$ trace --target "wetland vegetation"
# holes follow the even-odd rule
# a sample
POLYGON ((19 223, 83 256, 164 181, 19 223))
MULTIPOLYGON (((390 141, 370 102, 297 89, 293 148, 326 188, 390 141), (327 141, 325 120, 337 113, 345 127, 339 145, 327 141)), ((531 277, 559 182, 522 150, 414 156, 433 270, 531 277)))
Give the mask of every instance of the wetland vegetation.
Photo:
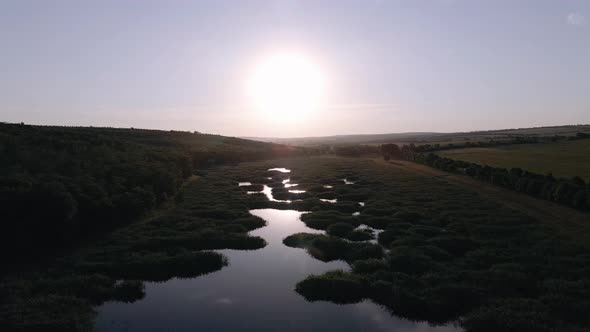
POLYGON ((321 260, 341 259, 351 263, 352 270, 311 276, 297 284, 296 290, 310 301, 331 300, 338 304, 370 299, 391 309, 392 314, 414 320, 426 320, 433 324, 457 320, 468 331, 508 330, 519 331, 562 331, 583 330, 589 323, 581 312, 590 305, 587 299, 588 285, 586 266, 590 259, 587 243, 588 231, 582 226, 575 232, 568 231, 560 222, 546 223, 482 197, 474 191, 449 184, 442 178, 435 178, 391 168, 375 161, 364 159, 317 158, 285 161, 281 163, 298 176, 299 187, 314 193, 338 198, 338 203, 327 203, 309 198, 301 202, 276 203, 308 212, 301 219, 309 228, 329 230, 329 236, 320 234, 295 234, 284 239, 286 245, 304 248, 314 257, 321 260), (382 230, 377 239, 384 250, 367 250, 368 243, 353 243, 340 238, 361 224, 382 230), (337 183, 339 178, 354 179, 354 184, 337 183), (361 211, 358 216, 351 216, 353 210, 361 211), (325 188, 322 184, 331 184, 334 188, 325 188), (362 199, 364 206, 357 204, 362 199))
POLYGON ((444 179, 394 167, 378 158, 300 157, 254 162, 200 169, 197 176, 187 176, 176 184, 171 199, 163 199, 154 212, 136 222, 123 225, 85 245, 42 262, 42 268, 25 268, 3 275, 0 285, 0 327, 4 330, 25 331, 55 329, 66 331, 93 330, 96 308, 107 302, 132 302, 151 296, 145 292, 145 283, 189 279, 220 271, 238 262, 228 261, 228 250, 261 251, 269 245, 266 239, 255 234, 268 223, 251 212, 256 209, 299 211, 304 228, 285 234, 278 245, 305 252, 318 261, 337 264, 339 268, 332 271, 320 269, 293 282, 289 289, 310 302, 347 304, 372 302, 387 308, 390 315, 413 321, 424 321, 436 328, 456 324, 466 331, 583 331, 590 325, 585 313, 590 307, 590 295, 588 231, 585 225, 564 225, 561 220, 541 221, 521 211, 511 209, 468 188, 449 183, 444 179))

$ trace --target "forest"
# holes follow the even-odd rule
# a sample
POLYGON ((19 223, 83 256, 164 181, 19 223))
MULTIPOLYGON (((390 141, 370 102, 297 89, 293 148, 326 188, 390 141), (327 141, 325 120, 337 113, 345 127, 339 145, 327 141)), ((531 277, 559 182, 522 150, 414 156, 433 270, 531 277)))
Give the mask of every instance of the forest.
POLYGON ((0 129, 0 198, 2 229, 0 240, 3 254, 10 252, 6 259, 16 261, 26 256, 33 258, 45 253, 74 245, 86 236, 114 229, 138 219, 176 195, 184 181, 200 170, 217 165, 235 164, 241 162, 303 154, 308 150, 229 137, 188 132, 129 129, 37 126, 1 123, 0 129))

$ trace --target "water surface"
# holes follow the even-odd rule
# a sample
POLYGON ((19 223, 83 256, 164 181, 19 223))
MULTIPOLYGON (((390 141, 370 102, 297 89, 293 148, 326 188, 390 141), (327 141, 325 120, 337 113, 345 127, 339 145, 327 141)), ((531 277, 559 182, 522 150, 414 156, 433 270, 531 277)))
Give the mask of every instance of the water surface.
POLYGON ((303 249, 285 247, 282 238, 297 232, 321 232, 307 227, 299 220, 301 212, 286 210, 263 209, 250 212, 267 220, 268 226, 250 232, 266 239, 268 244, 264 249, 250 251, 218 250, 229 258, 229 266, 215 273, 191 279, 173 279, 162 283, 146 282, 146 298, 131 304, 109 302, 99 307, 96 327, 97 331, 307 331, 315 330, 334 331, 393 331, 438 332, 457 331, 452 327, 432 327, 425 323, 417 323, 393 317, 384 309, 370 301, 349 305, 339 305, 328 302, 308 302, 294 291, 295 284, 311 274, 317 274, 336 269, 348 270, 348 265, 341 261, 325 263, 312 258, 303 249))
MULTIPOLYGON (((319 274, 336 269, 349 270, 349 265, 342 261, 322 262, 311 257, 303 249, 286 247, 282 242, 285 237, 299 232, 324 233, 307 227, 300 219, 303 212, 291 210, 259 209, 249 212, 267 221, 267 225, 249 233, 266 239, 268 245, 262 249, 249 251, 231 250, 217 250, 228 258, 230 264, 220 271, 196 278, 186 279, 172 279, 162 283, 146 282, 146 298, 134 303, 108 302, 97 308, 96 331, 297 331, 349 331, 454 332, 460 330, 452 326, 432 327, 425 323, 417 323, 391 316, 387 310, 368 300, 355 304, 339 305, 328 302, 308 302, 293 290, 296 284, 311 274, 319 274)), ((271 188, 265 185, 262 191, 249 193, 264 193, 270 201, 289 202, 277 200, 273 197, 271 188)), ((284 186, 297 186, 288 179, 283 181, 284 186)), ((291 172, 284 168, 275 168, 268 171, 291 172)), ((240 181, 239 186, 251 184, 240 181)), ((362 224, 358 229, 370 228, 362 224)), ((334 203, 338 200, 321 200, 334 203)), ((377 235, 380 231, 371 229, 377 235)))

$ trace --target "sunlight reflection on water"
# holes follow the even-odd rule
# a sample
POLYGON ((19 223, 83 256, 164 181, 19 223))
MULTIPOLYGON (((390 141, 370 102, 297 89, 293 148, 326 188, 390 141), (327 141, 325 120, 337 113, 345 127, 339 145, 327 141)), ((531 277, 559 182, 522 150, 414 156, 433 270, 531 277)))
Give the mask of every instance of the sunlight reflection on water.
POLYGON ((284 168, 270 168, 272 169, 268 169, 268 171, 276 171, 284 173, 290 173, 291 171, 291 170, 284 168))
POLYGON ((349 270, 348 264, 341 261, 325 263, 311 257, 302 249, 286 247, 281 239, 298 232, 323 233, 307 227, 300 220, 301 212, 289 210, 261 209, 250 212, 268 221, 267 226, 253 231, 250 235, 263 237, 268 243, 265 248, 251 251, 231 250, 218 250, 229 258, 229 265, 220 271, 192 279, 173 279, 163 283, 146 282, 146 299, 131 304, 109 302, 97 308, 98 313, 96 331, 277 331, 370 331, 439 332, 453 332, 459 330, 453 327, 432 327, 425 323, 417 323, 391 316, 385 309, 369 301, 346 305, 339 305, 328 302, 308 302, 294 291, 295 284, 311 274, 319 274, 336 269, 349 270))
MULTIPOLYGON (((323 262, 313 258, 303 249, 286 247, 282 242, 285 237, 300 232, 320 234, 325 232, 307 227, 300 219, 303 212, 293 210, 260 209, 249 212, 268 221, 266 226, 250 232, 251 236, 260 236, 266 240, 267 246, 258 250, 216 250, 228 257, 229 265, 220 271, 196 278, 184 279, 174 279, 164 282, 146 282, 146 298, 134 303, 108 302, 97 308, 96 331, 194 331, 198 330, 213 331, 309 331, 313 330, 336 331, 358 331, 439 332, 456 332, 461 330, 451 325, 434 327, 426 323, 410 321, 393 316, 384 308, 368 300, 356 304, 340 305, 322 301, 310 303, 294 291, 295 284, 312 274, 318 274, 337 269, 348 271, 350 266, 342 261, 323 262)), ((262 192, 248 190, 247 194, 264 193, 270 201, 287 202, 274 199, 271 187, 264 185, 262 192)), ((371 229, 376 236, 380 231, 361 224, 357 229, 371 229)), ((283 167, 268 171, 291 172, 283 167)), ((323 199, 321 201, 335 203, 337 199, 323 199)), ((237 185, 252 185, 248 182, 241 182, 237 185)), ((283 180, 286 187, 291 180, 283 180)), ((293 190, 289 192, 305 192, 293 190)))

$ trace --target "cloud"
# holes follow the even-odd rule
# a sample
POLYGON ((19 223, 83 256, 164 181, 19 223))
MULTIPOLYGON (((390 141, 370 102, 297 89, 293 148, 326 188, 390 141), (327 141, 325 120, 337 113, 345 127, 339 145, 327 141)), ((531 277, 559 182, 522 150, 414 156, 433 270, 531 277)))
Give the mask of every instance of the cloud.
POLYGON ((233 300, 229 298, 220 298, 216 300, 215 303, 225 305, 229 305, 233 304, 233 300))
POLYGON ((580 26, 582 26, 586 24, 586 20, 585 16, 579 13, 572 12, 567 15, 567 23, 571 25, 580 26))

